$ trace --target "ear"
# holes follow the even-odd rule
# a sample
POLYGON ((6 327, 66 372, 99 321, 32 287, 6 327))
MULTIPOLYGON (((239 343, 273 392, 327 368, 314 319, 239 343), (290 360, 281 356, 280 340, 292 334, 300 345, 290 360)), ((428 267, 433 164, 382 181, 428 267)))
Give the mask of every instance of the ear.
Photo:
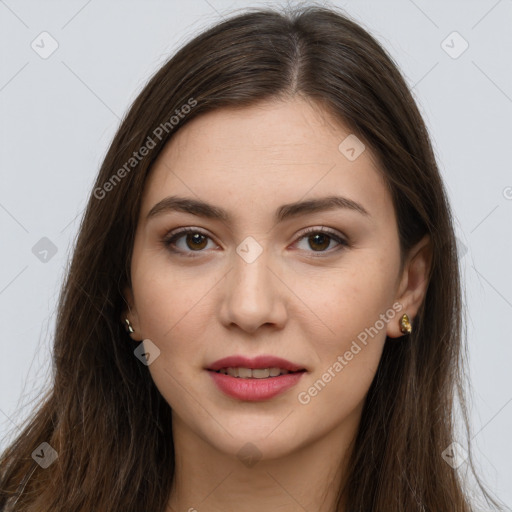
POLYGON ((425 235, 415 246, 411 248, 404 264, 404 268, 399 278, 399 284, 395 301, 401 304, 402 308, 398 315, 398 319, 387 323, 387 337, 396 338, 403 336, 403 334, 400 330, 399 319, 403 314, 407 314, 412 324, 415 317, 424 299, 428 285, 432 256, 432 249, 430 235, 425 235))
POLYGON ((123 291, 123 297, 126 303, 126 307, 123 311, 121 317, 121 322, 126 329, 127 324, 125 319, 128 319, 134 331, 133 333, 128 333, 131 338, 136 341, 142 341, 143 337, 141 334, 139 321, 137 311, 134 303, 134 299, 132 289, 128 286, 126 286, 123 291))

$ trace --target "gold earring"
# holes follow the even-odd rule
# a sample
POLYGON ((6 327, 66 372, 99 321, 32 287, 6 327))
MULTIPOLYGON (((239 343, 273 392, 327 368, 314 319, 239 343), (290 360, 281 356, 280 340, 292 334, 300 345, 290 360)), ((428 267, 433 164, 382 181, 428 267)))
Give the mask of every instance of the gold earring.
POLYGON ((403 334, 411 334, 412 330, 412 326, 411 325, 410 320, 407 314, 403 314, 401 318, 400 319, 400 329, 403 334))
POLYGON ((127 325, 125 326, 128 333, 129 332, 130 334, 135 332, 128 318, 125 318, 125 321, 127 325))

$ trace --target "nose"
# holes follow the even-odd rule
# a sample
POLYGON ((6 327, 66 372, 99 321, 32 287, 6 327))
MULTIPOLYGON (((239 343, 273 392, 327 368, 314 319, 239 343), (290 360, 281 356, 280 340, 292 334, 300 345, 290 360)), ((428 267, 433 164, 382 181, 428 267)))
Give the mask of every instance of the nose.
POLYGON ((237 326, 248 333, 254 333, 263 325, 270 325, 277 329, 282 329, 286 321, 287 313, 285 298, 287 288, 282 281, 267 255, 268 251, 264 250, 254 261, 249 263, 235 252, 233 259, 233 268, 227 275, 224 283, 223 296, 220 311, 221 322, 227 327, 237 326))

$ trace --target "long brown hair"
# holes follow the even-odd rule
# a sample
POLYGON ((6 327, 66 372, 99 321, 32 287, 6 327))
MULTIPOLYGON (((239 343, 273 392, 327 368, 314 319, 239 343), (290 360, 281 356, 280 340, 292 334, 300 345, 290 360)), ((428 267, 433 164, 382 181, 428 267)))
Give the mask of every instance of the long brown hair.
MULTIPOLYGON (((352 130, 376 154, 395 206, 402 256, 427 233, 431 236, 433 254, 427 294, 413 325, 413 334, 399 342, 387 340, 375 378, 368 392, 349 467, 351 471, 336 510, 340 510, 344 490, 350 512, 468 512, 472 509, 458 472, 443 460, 442 453, 454 440, 454 401, 458 397, 467 434, 470 428, 464 398, 465 383, 460 280, 452 216, 426 128, 414 100, 394 62, 372 36, 338 9, 312 6, 283 11, 251 10, 227 19, 200 34, 178 51, 151 79, 134 102, 115 135, 100 170, 81 223, 70 267, 59 299, 54 343, 52 383, 37 409, 1 457, 0 509, 35 512, 104 511, 111 510, 164 512, 174 474, 174 450, 171 434, 171 410, 154 384, 147 369, 133 354, 133 347, 122 326, 121 314, 125 306, 121 290, 130 282, 130 260, 143 189, 151 166, 167 141, 189 121, 203 113, 228 106, 242 108, 266 99, 291 97, 298 94, 315 101, 352 130), (31 455, 45 441, 59 454, 56 460, 44 470, 31 455)), ((467 463, 487 499, 496 505, 475 474, 470 450, 467 463)))

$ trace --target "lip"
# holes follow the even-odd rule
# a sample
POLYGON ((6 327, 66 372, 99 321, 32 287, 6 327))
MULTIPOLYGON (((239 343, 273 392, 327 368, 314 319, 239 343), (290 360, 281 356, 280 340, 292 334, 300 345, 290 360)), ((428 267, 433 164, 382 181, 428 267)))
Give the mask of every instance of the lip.
POLYGON ((268 355, 261 355, 254 358, 249 358, 242 356, 231 356, 220 359, 209 365, 206 369, 210 370, 217 371, 223 368, 234 367, 239 367, 257 369, 272 368, 272 367, 284 369, 293 372, 301 370, 306 370, 306 368, 279 357, 268 355))
POLYGON ((219 389, 225 394, 235 399, 249 401, 261 401, 268 400, 286 391, 297 384, 306 371, 304 371, 260 379, 254 378, 239 378, 226 375, 210 370, 208 372, 219 389))
POLYGON ((307 370, 301 366, 284 359, 268 355, 263 355, 253 358, 249 358, 242 356, 230 356, 216 361, 206 368, 213 381, 223 393, 235 399, 247 401, 261 401, 268 400, 286 391, 296 385, 307 370), (216 372, 219 370, 230 367, 234 368, 239 367, 255 369, 270 368, 278 368, 298 373, 292 373, 260 379, 254 378, 240 378, 216 372))

